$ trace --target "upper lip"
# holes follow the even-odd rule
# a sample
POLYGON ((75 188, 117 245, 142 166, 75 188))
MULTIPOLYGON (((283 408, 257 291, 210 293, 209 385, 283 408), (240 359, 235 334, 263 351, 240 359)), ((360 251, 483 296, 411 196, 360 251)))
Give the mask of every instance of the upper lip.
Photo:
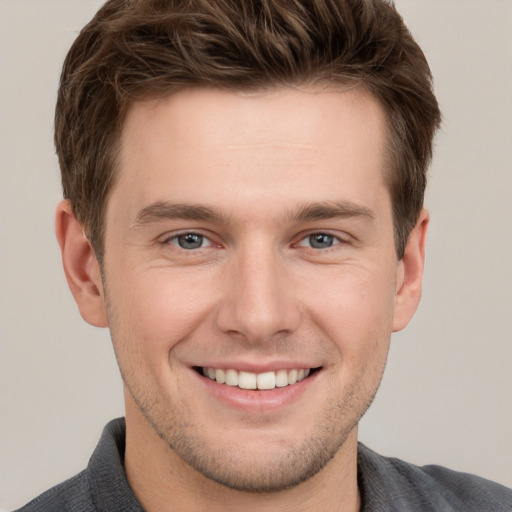
POLYGON ((322 365, 314 363, 301 361, 288 361, 274 361, 262 363, 235 361, 213 361, 202 364, 192 365, 195 367, 221 369, 232 369, 238 371, 244 371, 258 374, 272 371, 298 369, 311 369, 320 367, 322 365))

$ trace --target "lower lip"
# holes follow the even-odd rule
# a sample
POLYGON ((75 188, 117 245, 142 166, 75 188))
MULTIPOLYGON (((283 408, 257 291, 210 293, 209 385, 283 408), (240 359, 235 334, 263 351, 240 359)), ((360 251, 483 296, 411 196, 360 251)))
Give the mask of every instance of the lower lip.
POLYGON ((246 390, 224 384, 220 384, 215 381, 205 377, 192 370, 210 395, 232 408, 247 412, 271 412, 287 406, 297 401, 317 379, 321 371, 317 371, 303 380, 295 384, 269 390, 246 390))

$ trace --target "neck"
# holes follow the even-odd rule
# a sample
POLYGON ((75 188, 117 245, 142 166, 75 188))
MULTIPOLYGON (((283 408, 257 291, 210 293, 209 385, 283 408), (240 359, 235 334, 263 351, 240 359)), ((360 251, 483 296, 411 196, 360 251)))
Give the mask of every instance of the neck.
POLYGON ((318 473, 306 481, 290 489, 269 493, 253 493, 230 489, 200 474, 175 453, 156 433, 131 400, 127 400, 126 415, 126 438, 125 469, 130 486, 143 507, 147 512, 179 510, 183 512, 194 512, 206 510, 213 512, 222 512, 243 510, 247 512, 307 511, 360 512, 360 499, 357 483, 357 428, 352 431, 333 459, 318 473))

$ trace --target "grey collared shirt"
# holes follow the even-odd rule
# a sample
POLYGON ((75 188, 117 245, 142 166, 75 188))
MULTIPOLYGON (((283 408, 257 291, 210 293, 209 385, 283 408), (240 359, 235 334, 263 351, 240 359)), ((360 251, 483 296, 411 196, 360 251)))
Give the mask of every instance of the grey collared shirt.
MULTIPOLYGON (((512 512, 512 490, 500 485, 469 474, 455 472, 439 466, 418 467, 396 459, 383 457, 359 443, 358 454, 358 480, 362 498, 362 512, 512 512)), ((36 498, 16 512, 144 512, 142 507, 129 486, 124 472, 123 463, 125 447, 125 419, 117 419, 107 425, 86 469, 74 477, 58 485, 36 498)))

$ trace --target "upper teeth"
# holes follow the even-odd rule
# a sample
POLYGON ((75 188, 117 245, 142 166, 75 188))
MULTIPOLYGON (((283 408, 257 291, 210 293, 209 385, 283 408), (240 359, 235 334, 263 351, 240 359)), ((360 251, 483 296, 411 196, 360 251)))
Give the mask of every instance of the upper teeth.
POLYGON ((218 369, 203 367, 202 371, 204 376, 219 383, 243 389, 252 389, 269 390, 278 387, 283 387, 294 384, 302 380, 310 374, 310 369, 284 369, 276 371, 271 371, 258 374, 244 371, 237 371, 233 369, 218 369))

